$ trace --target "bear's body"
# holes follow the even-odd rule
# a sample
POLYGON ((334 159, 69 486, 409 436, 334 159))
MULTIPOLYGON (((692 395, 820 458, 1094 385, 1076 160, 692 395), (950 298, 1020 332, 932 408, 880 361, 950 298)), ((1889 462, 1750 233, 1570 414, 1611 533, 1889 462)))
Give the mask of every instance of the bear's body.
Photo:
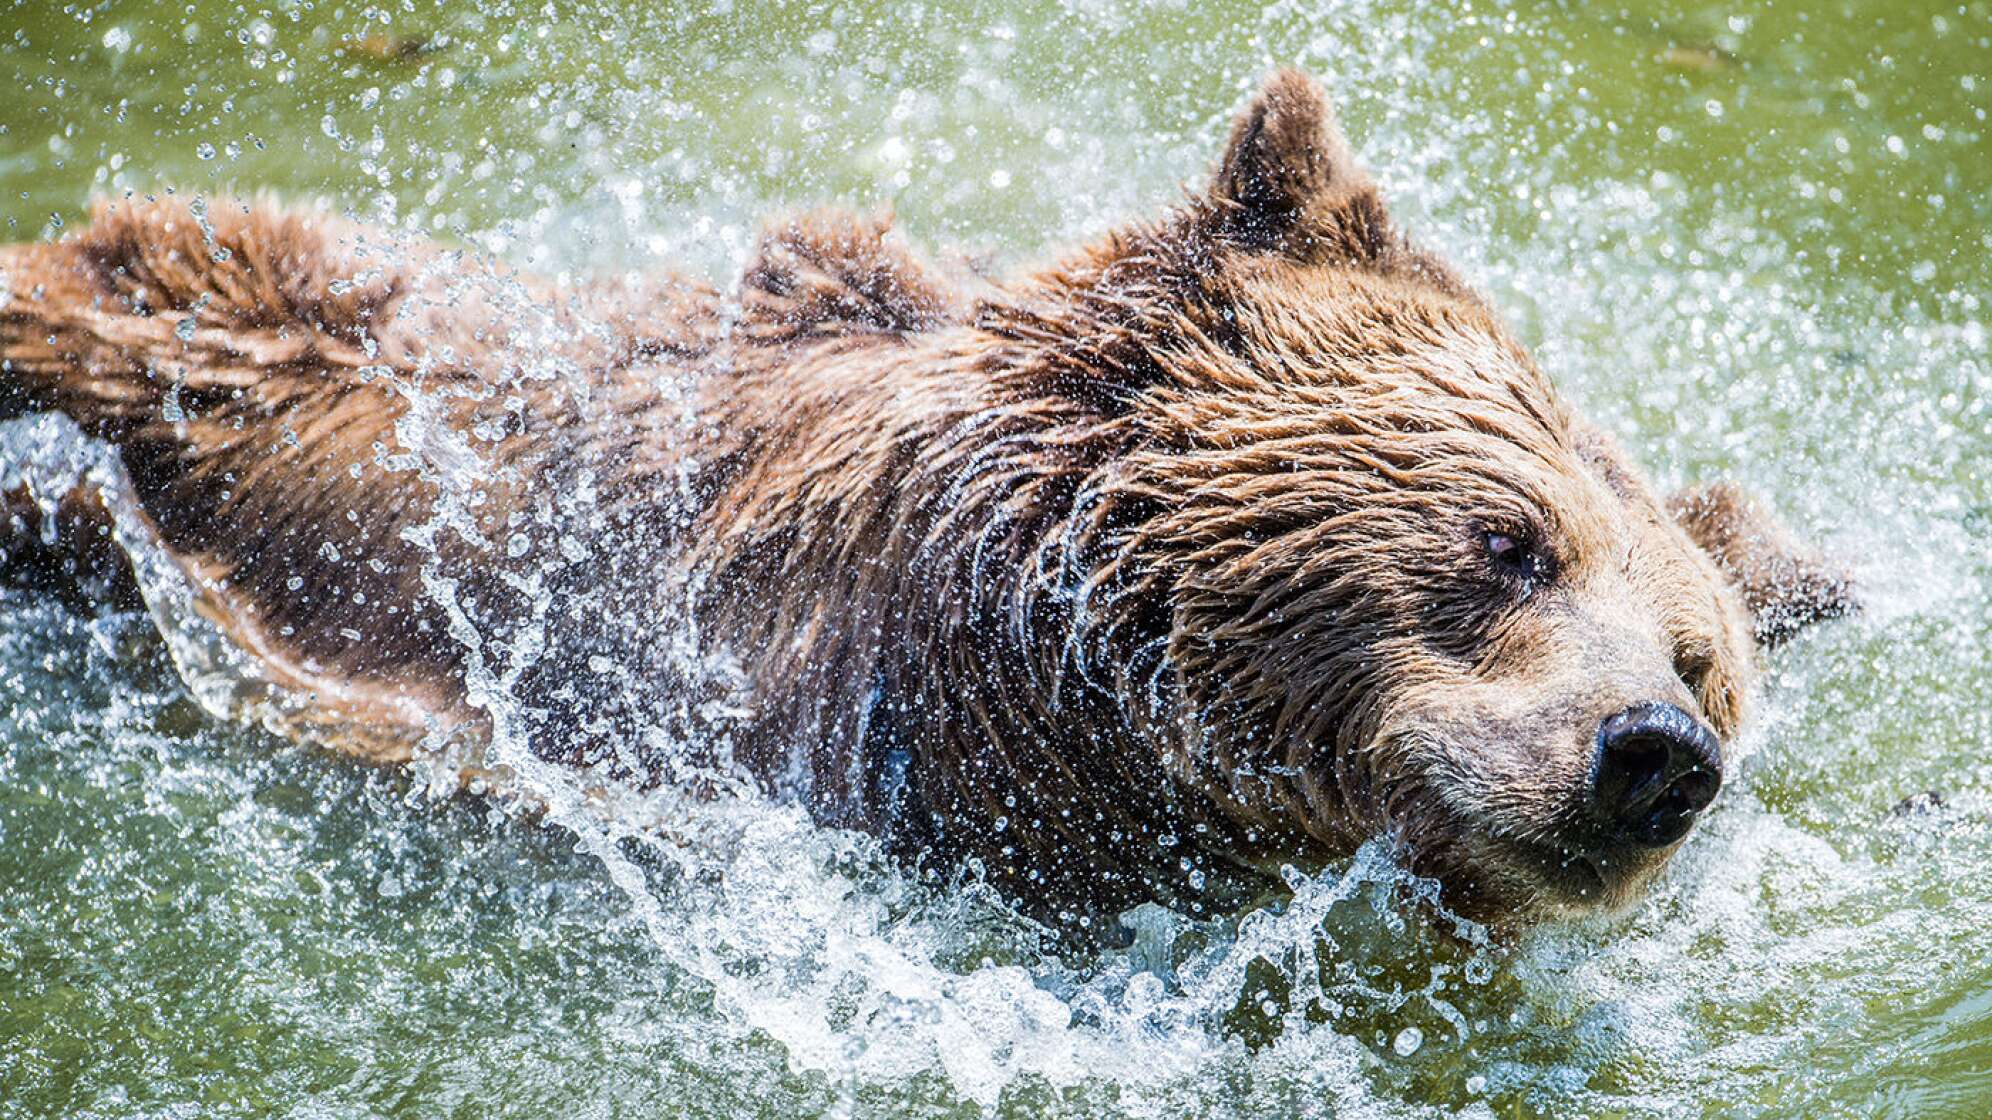
MULTIPOLYGON (((1726 735, 1741 714, 1753 611, 1765 636, 1844 606, 1843 590, 1726 489, 1689 498, 1678 524, 1609 444, 1572 415, 1483 303, 1393 229, 1305 78, 1278 76, 1240 119, 1214 186, 1159 221, 1123 230, 1050 270, 1002 285, 945 278, 914 260, 876 222, 819 214, 771 231, 733 296, 680 278, 624 285, 553 285, 328 218, 225 202, 125 201, 66 242, 0 250, 0 411, 60 410, 118 449, 150 529, 197 586, 201 610, 293 696, 295 729, 382 762, 445 747, 471 769, 497 723, 542 756, 638 782, 709 786, 736 776, 940 863, 972 857, 1033 911, 1072 923, 1153 897, 1195 911, 1234 906, 1274 882, 1281 864, 1313 865, 1387 831, 1471 913, 1523 913, 1625 898, 1673 844, 1617 868, 1603 855, 1573 887, 1555 847, 1594 823, 1597 720, 1649 700, 1726 735)), ((1716 768, 1706 751, 1661 778, 1716 768)))

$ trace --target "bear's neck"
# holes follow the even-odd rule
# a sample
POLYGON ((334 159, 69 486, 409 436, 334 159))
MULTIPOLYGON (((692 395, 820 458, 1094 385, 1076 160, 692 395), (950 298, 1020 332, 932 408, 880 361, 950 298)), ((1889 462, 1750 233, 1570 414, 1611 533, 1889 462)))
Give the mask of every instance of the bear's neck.
POLYGON ((986 873, 1063 925, 1158 896, 1194 913, 1234 904, 1267 886, 1256 852, 1293 854, 1294 840, 1242 822, 1171 771, 1173 681, 1162 659, 1168 620, 1155 603, 1114 603, 1112 618, 1099 615, 1116 574, 1114 534, 1140 513, 1113 483, 1134 432, 1129 423, 1045 390, 1041 358, 1020 342, 964 325, 924 333, 741 347, 702 386, 699 510, 678 567, 703 574, 697 614, 707 646, 747 669, 743 719, 731 731, 735 757, 776 792, 802 798, 824 822, 874 832, 911 851, 979 859, 986 873))

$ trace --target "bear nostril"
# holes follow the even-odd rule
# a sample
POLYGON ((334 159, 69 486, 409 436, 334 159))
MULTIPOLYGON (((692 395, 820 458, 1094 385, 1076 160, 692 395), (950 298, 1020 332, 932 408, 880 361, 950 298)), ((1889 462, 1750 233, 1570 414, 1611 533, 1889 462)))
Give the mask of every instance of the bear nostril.
POLYGON ((1699 812, 1711 803, 1720 785, 1720 777, 1705 770, 1694 769, 1683 775, 1673 783, 1668 792, 1679 795, 1686 809, 1691 812, 1699 812))
POLYGON ((1686 712, 1670 703, 1638 704, 1605 720, 1600 728, 1591 784, 1592 808, 1615 836, 1645 847, 1665 847, 1681 839, 1693 824, 1694 817, 1712 801, 1721 784, 1721 755, 1713 733, 1686 712))

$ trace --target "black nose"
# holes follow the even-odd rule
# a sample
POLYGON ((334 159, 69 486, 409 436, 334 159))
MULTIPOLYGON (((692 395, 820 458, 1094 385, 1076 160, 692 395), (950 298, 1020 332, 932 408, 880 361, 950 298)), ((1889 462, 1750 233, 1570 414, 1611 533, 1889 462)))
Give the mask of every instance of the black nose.
POLYGON ((1615 834, 1642 847, 1662 847, 1678 841, 1692 826, 1695 816, 1712 801, 1722 782, 1720 747, 1712 732, 1681 708, 1665 703, 1638 704, 1604 720, 1600 728, 1591 786, 1593 808, 1615 834))

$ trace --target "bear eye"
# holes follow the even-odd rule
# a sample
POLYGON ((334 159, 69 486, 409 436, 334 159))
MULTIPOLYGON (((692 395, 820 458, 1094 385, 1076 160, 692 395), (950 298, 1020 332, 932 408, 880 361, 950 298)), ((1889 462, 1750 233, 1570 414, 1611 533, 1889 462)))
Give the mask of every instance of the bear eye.
POLYGON ((1697 699, 1705 697, 1708 689, 1710 677, 1714 670, 1714 658, 1708 649, 1697 647, 1682 648, 1676 655, 1674 667, 1677 675, 1697 699))
POLYGON ((1503 575, 1531 588, 1547 580, 1550 572, 1550 561, 1526 534, 1488 529, 1483 536, 1485 552, 1491 566, 1503 575))

